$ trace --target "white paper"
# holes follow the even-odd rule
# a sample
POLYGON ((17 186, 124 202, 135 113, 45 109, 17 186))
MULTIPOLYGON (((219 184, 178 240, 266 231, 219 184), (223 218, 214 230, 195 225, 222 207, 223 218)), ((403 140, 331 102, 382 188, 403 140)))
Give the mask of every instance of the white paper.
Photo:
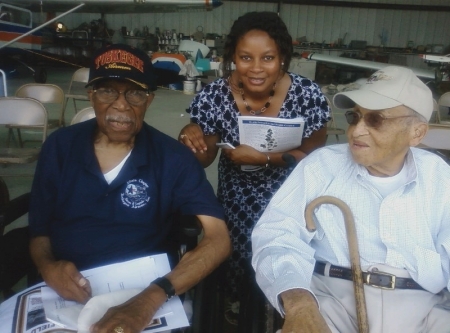
POLYGON ((23 333, 42 333, 46 332, 57 333, 72 333, 77 331, 62 328, 46 320, 42 300, 40 289, 41 284, 29 288, 22 293, 11 298, 0 304, 0 320, 1 332, 23 333))
MULTIPOLYGON (((304 118, 299 118, 289 119, 266 117, 243 116, 239 116, 238 121, 240 140, 240 144, 245 144, 252 147, 261 152, 284 152, 301 146, 304 128, 304 118)), ((244 165, 240 167, 244 171, 253 171, 263 168, 261 166, 244 165)))
POLYGON ((223 149, 235 149, 235 148, 232 144, 228 143, 224 143, 222 142, 220 143, 216 143, 216 146, 223 149))
MULTIPOLYGON (((98 321, 110 307, 123 303, 143 290, 156 278, 164 275, 170 271, 170 266, 166 254, 151 256, 120 263, 104 266, 98 268, 82 271, 83 276, 89 280, 91 286, 93 298, 86 305, 89 309, 90 315, 87 315, 83 305, 72 301, 67 301, 58 296, 55 291, 48 287, 42 287, 41 294, 47 320, 60 326, 69 329, 85 331, 88 332, 89 327, 94 323, 98 321)), ((177 296, 168 301, 155 313, 154 320, 167 316, 173 315, 174 307, 178 308, 177 303, 182 303, 177 296)), ((186 315, 183 309, 182 313, 176 313, 176 317, 185 318, 185 322, 187 323, 186 315)), ((155 333, 159 330, 151 330, 155 333)))

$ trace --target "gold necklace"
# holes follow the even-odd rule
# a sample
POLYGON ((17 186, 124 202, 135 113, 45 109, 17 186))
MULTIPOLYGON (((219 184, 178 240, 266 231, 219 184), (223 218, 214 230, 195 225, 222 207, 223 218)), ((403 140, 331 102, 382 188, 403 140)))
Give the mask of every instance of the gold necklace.
POLYGON ((248 104, 246 100, 244 94, 242 81, 238 83, 239 91, 246 109, 251 115, 259 115, 263 113, 268 109, 270 105, 275 92, 275 87, 276 89, 277 82, 274 83, 271 91, 270 92, 268 101, 265 104, 260 110, 253 110, 248 104))

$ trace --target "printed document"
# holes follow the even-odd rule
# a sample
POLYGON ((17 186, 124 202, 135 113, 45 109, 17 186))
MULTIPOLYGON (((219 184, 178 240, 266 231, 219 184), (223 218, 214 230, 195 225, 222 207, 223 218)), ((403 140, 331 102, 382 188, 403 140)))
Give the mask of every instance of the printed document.
MULTIPOLYGON (((238 120, 240 144, 245 144, 252 147, 261 152, 284 152, 300 146, 302 141, 304 126, 304 118, 287 119, 267 117, 239 116, 238 120)), ((263 168, 261 166, 244 165, 240 167, 244 171, 253 171, 263 168)))
MULTIPOLYGON (((37 304, 29 309, 35 313, 39 309, 35 306, 40 305, 40 309, 46 320, 40 323, 50 328, 56 325, 68 331, 76 331, 83 332, 88 329, 91 324, 101 318, 109 307, 122 303, 137 294, 149 285, 156 278, 164 275, 171 270, 166 253, 96 268, 80 272, 89 280, 92 290, 92 298, 85 306, 76 302, 65 300, 59 296, 50 288, 44 285, 40 290, 29 295, 29 300, 24 299, 25 304, 37 304), (84 307, 88 310, 83 312, 84 307)), ((173 328, 183 327, 189 325, 185 312, 179 297, 173 297, 160 308, 145 331, 156 332, 173 328)), ((30 323, 22 323, 22 327, 28 327, 30 323)), ((22 319, 28 316, 22 314, 22 319)), ((28 309, 22 308, 27 313, 28 309)))

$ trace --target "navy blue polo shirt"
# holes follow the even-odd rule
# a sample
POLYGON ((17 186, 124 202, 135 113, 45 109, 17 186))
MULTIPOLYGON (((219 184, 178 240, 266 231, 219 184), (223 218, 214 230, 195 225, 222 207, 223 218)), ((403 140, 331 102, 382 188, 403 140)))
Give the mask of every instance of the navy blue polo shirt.
POLYGON ((73 261, 79 270, 157 253, 165 252, 168 235, 174 224, 172 217, 175 211, 187 215, 207 215, 223 219, 223 210, 216 197, 202 167, 190 150, 172 138, 144 123, 142 128, 135 138, 135 145, 128 159, 115 180, 109 186, 101 171, 94 152, 93 138, 97 127, 96 119, 58 130, 50 135, 43 146, 37 166, 32 188, 29 221, 32 236, 46 236, 50 238, 53 253, 56 259, 73 261))

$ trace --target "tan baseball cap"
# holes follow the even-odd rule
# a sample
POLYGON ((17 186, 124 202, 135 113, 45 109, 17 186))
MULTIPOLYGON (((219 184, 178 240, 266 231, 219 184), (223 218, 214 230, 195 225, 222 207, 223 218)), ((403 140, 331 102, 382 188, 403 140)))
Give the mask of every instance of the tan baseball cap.
POLYGON ((372 74, 362 85, 358 90, 349 91, 336 94, 333 99, 333 103, 337 108, 344 109, 352 108, 357 104, 364 108, 371 110, 382 110, 404 105, 410 108, 423 116, 429 121, 433 111, 433 99, 431 90, 408 68, 395 66, 388 66, 372 74))

